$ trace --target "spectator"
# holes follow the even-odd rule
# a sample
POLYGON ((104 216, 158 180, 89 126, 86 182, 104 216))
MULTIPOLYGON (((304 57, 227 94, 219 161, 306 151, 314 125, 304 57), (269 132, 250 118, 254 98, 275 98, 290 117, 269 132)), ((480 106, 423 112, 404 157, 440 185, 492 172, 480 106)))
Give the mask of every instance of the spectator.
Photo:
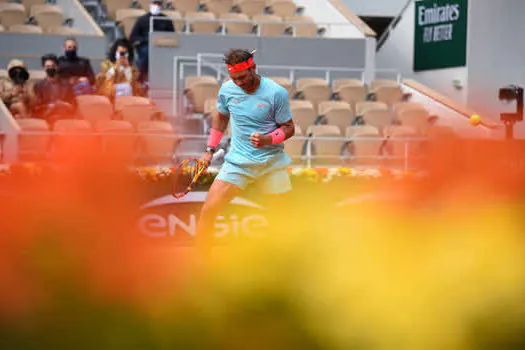
MULTIPOLYGON (((149 13, 146 14, 139 17, 135 23, 130 36, 130 40, 138 50, 139 58, 140 82, 144 82, 148 80, 149 52, 149 43, 150 21, 150 17, 167 17, 162 12, 163 0, 151 0, 150 9, 149 13)), ((172 20, 153 19, 153 31, 171 32, 175 32, 172 20)))
POLYGON ((113 100, 117 97, 122 96, 138 96, 142 95, 142 89, 141 85, 138 81, 139 73, 137 67, 132 64, 133 60, 133 49, 130 43, 127 39, 117 39, 110 50, 108 60, 102 64, 103 72, 99 76, 99 82, 98 93, 106 96, 113 100))
POLYGON ((8 64, 8 78, 0 78, 0 97, 15 118, 26 118, 30 117, 30 112, 35 100, 33 90, 29 84, 29 74, 26 66, 23 61, 15 59, 8 64))
POLYGON ((58 59, 59 65, 60 77, 69 81, 73 88, 75 95, 86 94, 92 93, 91 86, 95 84, 95 77, 89 59, 83 57, 79 57, 77 51, 79 47, 75 38, 67 38, 64 42, 63 48, 64 50, 64 56, 60 56, 58 59))
POLYGON ((58 58, 52 54, 42 56, 42 64, 47 75, 45 79, 35 85, 36 103, 35 113, 41 118, 46 119, 49 123, 53 123, 57 119, 65 119, 74 117, 75 107, 75 100, 73 91, 69 82, 59 78, 59 65, 58 58))

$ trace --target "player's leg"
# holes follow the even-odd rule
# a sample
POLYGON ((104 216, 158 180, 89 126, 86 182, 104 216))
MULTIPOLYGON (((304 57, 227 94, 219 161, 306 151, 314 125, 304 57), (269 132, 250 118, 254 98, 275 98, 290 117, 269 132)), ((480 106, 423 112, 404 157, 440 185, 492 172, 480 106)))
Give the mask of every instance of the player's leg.
POLYGON ((265 195, 264 201, 268 210, 268 219, 272 227, 281 227, 291 222, 293 213, 291 202, 292 196, 291 192, 292 188, 291 181, 287 169, 277 169, 270 172, 261 177, 258 181, 259 188, 265 195))
POLYGON ((210 188, 205 202, 201 211, 197 228, 197 236, 196 240, 199 251, 204 259, 208 259, 210 254, 213 241, 213 233, 215 221, 218 214, 237 196, 245 189, 249 181, 248 177, 237 173, 235 166, 228 163, 225 163, 217 177, 210 188))

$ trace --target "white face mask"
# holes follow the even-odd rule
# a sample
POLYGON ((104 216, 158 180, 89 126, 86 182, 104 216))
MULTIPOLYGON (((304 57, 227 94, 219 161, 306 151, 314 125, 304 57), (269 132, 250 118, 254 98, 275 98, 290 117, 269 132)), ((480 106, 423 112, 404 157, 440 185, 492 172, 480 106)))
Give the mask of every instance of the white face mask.
POLYGON ((150 7, 150 13, 155 16, 161 13, 161 8, 160 6, 155 4, 151 4, 150 7))

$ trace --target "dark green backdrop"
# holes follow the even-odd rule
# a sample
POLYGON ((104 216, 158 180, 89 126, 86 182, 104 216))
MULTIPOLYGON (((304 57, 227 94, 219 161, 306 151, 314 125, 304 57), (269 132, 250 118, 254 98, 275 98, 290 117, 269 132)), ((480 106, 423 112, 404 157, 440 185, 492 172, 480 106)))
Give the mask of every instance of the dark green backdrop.
POLYGON ((414 71, 421 71, 452 67, 460 67, 466 65, 467 51, 467 32, 468 0, 420 0, 415 3, 415 25, 414 48, 414 71), (453 20, 448 16, 444 15, 444 18, 437 23, 427 23, 419 21, 422 19, 428 21, 429 15, 424 18, 421 16, 423 9, 433 9, 436 7, 444 7, 449 6, 445 13, 451 13, 450 8, 456 6, 459 12, 459 18, 453 10, 453 20))

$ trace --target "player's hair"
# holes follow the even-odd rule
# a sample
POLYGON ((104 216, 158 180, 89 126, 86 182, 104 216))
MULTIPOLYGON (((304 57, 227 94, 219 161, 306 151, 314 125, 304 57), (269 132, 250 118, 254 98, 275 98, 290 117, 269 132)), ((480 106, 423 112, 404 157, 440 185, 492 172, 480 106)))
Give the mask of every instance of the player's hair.
POLYGON ((244 62, 253 57, 253 54, 249 51, 242 49, 231 49, 225 54, 224 59, 225 63, 229 65, 234 65, 239 63, 244 62))

